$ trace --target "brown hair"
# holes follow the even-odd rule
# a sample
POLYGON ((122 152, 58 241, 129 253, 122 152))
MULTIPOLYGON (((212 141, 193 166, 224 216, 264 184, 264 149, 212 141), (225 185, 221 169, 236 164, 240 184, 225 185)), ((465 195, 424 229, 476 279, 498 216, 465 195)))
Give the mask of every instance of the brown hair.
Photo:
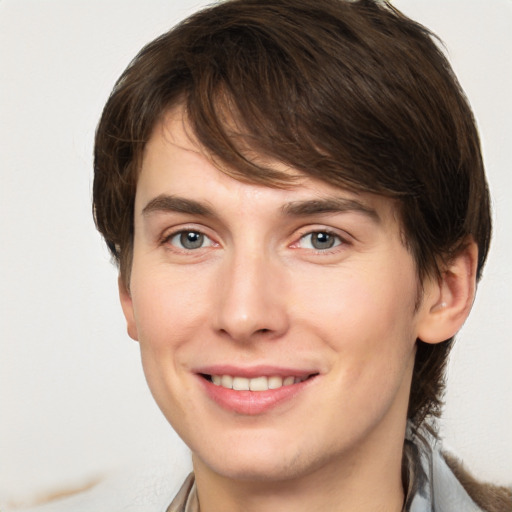
MULTIPOLYGON (((405 242, 416 262, 420 283, 426 275, 439 275, 441 264, 455 254, 471 236, 478 245, 478 278, 487 255, 491 228, 488 193, 476 127, 470 107, 448 63, 431 33, 384 2, 369 0, 229 0, 199 12, 143 48, 120 77, 106 105, 97 130, 95 151, 94 212, 96 223, 120 268, 121 277, 129 284, 133 237, 133 212, 136 184, 144 147, 154 127, 171 106, 182 103, 197 138, 223 170, 236 178, 274 186, 284 186, 287 176, 257 164, 247 155, 257 154, 286 163, 300 171, 335 186, 380 194, 396 199, 405 242)), ((427 415, 440 414, 446 359, 453 339, 437 345, 418 343, 408 415, 418 426, 427 415)))

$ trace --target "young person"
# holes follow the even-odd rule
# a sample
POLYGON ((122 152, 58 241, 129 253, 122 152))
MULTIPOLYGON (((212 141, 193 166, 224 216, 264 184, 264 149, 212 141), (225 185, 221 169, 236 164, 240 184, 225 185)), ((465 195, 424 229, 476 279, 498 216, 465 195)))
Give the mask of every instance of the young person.
POLYGON ((106 105, 97 130, 95 153, 94 210, 96 223, 119 266, 120 297, 130 336, 139 342, 145 374, 154 397, 167 419, 192 450, 194 471, 167 509, 171 512, 318 510, 449 511, 510 510, 508 491, 479 485, 443 456, 436 440, 436 418, 440 415, 446 359, 455 335, 469 314, 488 249, 491 229, 489 199, 478 136, 471 110, 450 67, 431 34, 386 3, 377 1, 311 0, 229 0, 197 13, 144 48, 122 75, 106 105))

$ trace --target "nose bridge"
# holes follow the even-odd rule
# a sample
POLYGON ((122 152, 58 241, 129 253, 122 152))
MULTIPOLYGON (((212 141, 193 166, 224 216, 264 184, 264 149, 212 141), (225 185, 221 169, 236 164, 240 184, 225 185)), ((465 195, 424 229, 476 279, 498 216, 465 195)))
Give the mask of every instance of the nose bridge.
POLYGON ((265 334, 266 337, 277 337, 285 332, 288 324, 284 296, 280 291, 282 287, 283 277, 277 261, 263 251, 249 250, 239 250, 232 253, 231 257, 225 260, 219 283, 219 295, 217 315, 217 329, 225 333, 235 340, 242 341, 248 340, 255 336, 265 334))

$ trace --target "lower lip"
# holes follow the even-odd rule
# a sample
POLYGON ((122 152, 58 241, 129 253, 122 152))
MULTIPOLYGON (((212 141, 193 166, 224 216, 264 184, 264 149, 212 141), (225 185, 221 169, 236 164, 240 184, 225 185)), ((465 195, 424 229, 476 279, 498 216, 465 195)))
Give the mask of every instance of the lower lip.
POLYGON ((200 376, 199 377, 208 396, 221 407, 229 411, 244 415, 257 415, 262 414, 293 398, 307 387, 316 378, 312 377, 299 383, 265 391, 238 391, 218 386, 200 376))

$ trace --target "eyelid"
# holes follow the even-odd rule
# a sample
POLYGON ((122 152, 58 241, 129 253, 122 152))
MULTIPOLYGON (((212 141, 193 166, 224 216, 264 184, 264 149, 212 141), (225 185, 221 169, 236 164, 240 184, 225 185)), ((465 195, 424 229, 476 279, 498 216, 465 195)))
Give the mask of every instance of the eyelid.
POLYGON ((331 233, 323 232, 312 232, 302 236, 299 240, 299 243, 308 239, 310 239, 310 245, 314 245, 313 242, 313 237, 316 235, 323 234, 329 236, 327 237, 332 237, 333 245, 323 249, 312 247, 308 247, 308 249, 317 250, 323 252, 326 250, 332 249, 342 244, 343 240, 338 236, 331 233))
POLYGON ((191 250, 195 251, 204 248, 213 246, 214 242, 207 236, 202 233, 195 231, 187 230, 183 230, 176 233, 168 238, 168 243, 173 246, 186 251, 191 250), (192 233, 200 236, 200 245, 197 247, 186 247, 181 239, 184 235, 186 236, 192 234, 192 233))
POLYGON ((327 254, 341 250, 341 247, 345 247, 352 244, 352 237, 347 233, 334 228, 318 225, 320 226, 308 226, 300 229, 294 237, 294 241, 291 245, 292 248, 301 248, 299 244, 305 237, 318 233, 324 233, 336 237, 340 242, 333 247, 324 249, 306 248, 305 250, 313 251, 319 254, 327 254))
MULTIPOLYGON (((188 252, 195 250, 189 249, 179 247, 170 243, 173 238, 183 233, 192 232, 197 233, 202 235, 212 243, 205 247, 204 248, 220 245, 211 234, 207 233, 210 231, 203 226, 193 225, 180 225, 164 230, 159 239, 159 245, 170 245, 176 250, 188 252)), ((196 251, 199 249, 195 249, 196 251)))

